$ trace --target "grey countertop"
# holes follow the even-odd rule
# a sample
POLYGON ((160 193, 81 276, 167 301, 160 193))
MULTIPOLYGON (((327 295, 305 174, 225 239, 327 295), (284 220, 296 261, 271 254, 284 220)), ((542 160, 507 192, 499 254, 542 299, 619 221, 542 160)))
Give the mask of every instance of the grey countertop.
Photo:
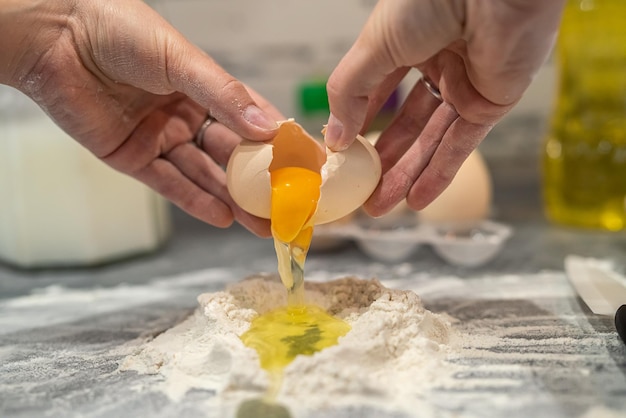
MULTIPOLYGON (((434 389, 431 399, 436 411, 464 416, 513 416, 562 417, 595 416, 626 411, 626 347, 618 340, 611 318, 594 316, 571 291, 563 272, 563 258, 570 253, 612 261, 623 274, 626 234, 579 230, 549 224, 542 217, 537 156, 543 121, 533 118, 505 121, 490 134, 482 149, 494 177, 494 220, 513 226, 514 232, 497 257, 485 266, 470 268, 448 265, 425 246, 408 261, 389 265, 368 259, 353 245, 328 253, 310 253, 306 271, 331 277, 346 275, 376 277, 392 286, 414 289, 433 312, 446 312, 461 321, 455 325, 462 331, 476 335, 496 332, 503 336, 502 345, 469 347, 474 354, 455 360, 468 366, 468 372, 458 377, 459 386, 434 389), (449 292, 435 284, 450 283, 449 292), (491 356, 474 355, 482 350, 491 356)), ((117 372, 119 358, 113 349, 144 334, 159 333, 181 321, 195 308, 198 293, 223 289, 225 285, 255 273, 275 271, 275 255, 270 241, 255 238, 237 225, 225 230, 214 229, 174 209, 172 238, 156 253, 93 268, 42 270, 20 270, 0 265, 0 417, 37 416, 212 416, 200 407, 200 400, 211 394, 191 392, 178 404, 157 393, 130 390, 140 382, 149 384, 153 377, 117 372), (64 289, 68 300, 56 301, 49 297, 34 310, 33 295, 54 295, 55 289, 64 289), (100 291, 100 302, 92 303, 84 296, 100 291)), ((310 416, 405 416, 374 410, 311 411, 310 416)))

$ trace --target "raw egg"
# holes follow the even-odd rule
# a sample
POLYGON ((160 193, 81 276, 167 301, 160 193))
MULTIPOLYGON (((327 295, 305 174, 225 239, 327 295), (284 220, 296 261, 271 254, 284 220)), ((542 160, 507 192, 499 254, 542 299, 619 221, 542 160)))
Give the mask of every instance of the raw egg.
POLYGON ((245 140, 234 149, 227 167, 227 183, 229 192, 237 204, 243 209, 252 214, 265 219, 271 219, 272 189, 270 173, 284 168, 305 173, 301 168, 321 175, 317 208, 314 214, 314 225, 323 224, 337 220, 351 213, 363 204, 371 194, 379 182, 381 174, 380 160, 376 149, 360 135, 347 150, 340 152, 331 152, 307 133, 292 118, 279 123, 279 132, 270 142, 257 142, 245 140))
POLYGON ((492 184, 489 171, 482 156, 478 150, 474 150, 464 162, 447 188, 432 202, 418 213, 419 220, 426 223, 445 224, 460 226, 471 226, 489 217, 492 200, 492 184))

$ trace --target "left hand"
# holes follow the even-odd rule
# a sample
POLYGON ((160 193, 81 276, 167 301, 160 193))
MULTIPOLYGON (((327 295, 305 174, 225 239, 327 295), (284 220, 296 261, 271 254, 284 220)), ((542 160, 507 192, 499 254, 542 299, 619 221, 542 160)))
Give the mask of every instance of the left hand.
POLYGON ((442 0, 379 0, 369 19, 355 43, 332 73, 327 85, 331 115, 326 132, 326 142, 331 149, 338 150, 347 147, 359 132, 364 130, 392 92, 412 67, 419 69, 440 91, 442 101, 430 93, 423 82, 417 83, 394 119, 381 135, 376 145, 381 157, 383 168, 382 180, 364 207, 371 215, 378 216, 387 212, 405 197, 409 206, 416 210, 424 208, 446 188, 463 162, 485 137, 493 126, 519 101, 535 74, 549 54, 558 30, 564 0, 502 0, 498 1, 442 0))

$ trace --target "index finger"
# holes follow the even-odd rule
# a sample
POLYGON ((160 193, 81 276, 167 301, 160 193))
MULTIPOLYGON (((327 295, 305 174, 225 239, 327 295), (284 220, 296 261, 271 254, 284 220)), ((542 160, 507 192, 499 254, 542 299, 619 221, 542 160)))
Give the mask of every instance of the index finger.
POLYGON ((362 128, 371 100, 381 92, 381 85, 395 74, 398 69, 415 66, 431 57, 461 35, 461 27, 459 23, 460 12, 445 2, 433 0, 381 0, 377 4, 356 42, 344 57, 330 76, 327 87, 331 114, 325 138, 328 146, 335 150, 345 148, 362 128))

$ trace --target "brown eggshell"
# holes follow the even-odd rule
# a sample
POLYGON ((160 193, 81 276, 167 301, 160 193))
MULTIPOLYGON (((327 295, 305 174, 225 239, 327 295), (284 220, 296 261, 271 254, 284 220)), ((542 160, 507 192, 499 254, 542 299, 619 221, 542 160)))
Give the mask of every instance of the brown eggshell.
POLYGON ((232 197, 241 208, 254 215, 269 219, 271 211, 271 194, 270 171, 282 167, 303 167, 322 173, 322 183, 315 224, 328 223, 346 216, 364 203, 374 190, 380 180, 381 172, 380 158, 374 147, 362 137, 358 137, 347 150, 340 152, 324 151, 324 147, 309 135, 296 123, 291 119, 280 123, 278 135, 269 142, 255 142, 246 140, 236 147, 232 154, 227 167, 227 186, 232 197))

